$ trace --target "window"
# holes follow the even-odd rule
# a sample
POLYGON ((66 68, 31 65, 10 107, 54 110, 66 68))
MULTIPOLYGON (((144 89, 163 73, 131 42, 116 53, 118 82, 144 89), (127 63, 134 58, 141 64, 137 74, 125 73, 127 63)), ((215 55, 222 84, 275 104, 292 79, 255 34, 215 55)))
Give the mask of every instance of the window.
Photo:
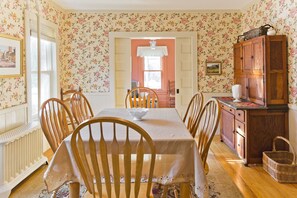
POLYGON ((56 43, 52 41, 44 40, 46 39, 41 39, 41 50, 40 48, 41 54, 40 58, 41 60, 40 70, 41 76, 41 86, 39 90, 38 87, 38 71, 37 56, 38 58, 37 51, 37 36, 30 36, 30 47, 31 77, 30 81, 31 91, 31 115, 33 119, 38 117, 38 90, 42 91, 40 94, 40 99, 41 103, 48 99, 48 98, 56 96, 57 79, 56 68, 56 43))
POLYGON ((25 22, 30 28, 26 32, 28 44, 26 47, 26 53, 28 58, 26 59, 27 71, 27 91, 28 113, 28 122, 33 121, 38 119, 38 114, 39 109, 43 102, 49 98, 53 97, 57 97, 58 90, 57 63, 57 56, 56 58, 57 50, 56 37, 57 29, 57 25, 45 20, 39 19, 41 25, 37 26, 37 16, 31 13, 26 13, 26 18, 25 22), (40 54, 38 54, 38 44, 37 27, 39 27, 40 33, 40 54), (40 61, 40 65, 38 65, 38 58, 40 61), (40 85, 38 79, 40 76, 40 85))
POLYGON ((144 59, 144 86, 153 89, 161 89, 162 87, 162 70, 161 57, 157 56, 145 56, 144 59))

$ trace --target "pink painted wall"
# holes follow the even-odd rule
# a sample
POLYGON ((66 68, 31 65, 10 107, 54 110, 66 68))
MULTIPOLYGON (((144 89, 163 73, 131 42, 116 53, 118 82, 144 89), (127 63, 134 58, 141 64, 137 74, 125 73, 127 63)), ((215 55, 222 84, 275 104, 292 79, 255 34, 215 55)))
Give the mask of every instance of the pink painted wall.
MULTIPOLYGON (((164 72, 163 81, 164 85, 162 89, 163 90, 156 90, 158 94, 160 102, 160 107, 167 107, 168 105, 168 80, 173 81, 175 78, 175 39, 158 39, 157 42, 157 46, 167 46, 168 52, 168 56, 164 56, 163 59, 164 72)), ((143 74, 142 70, 143 66, 143 58, 139 57, 137 57, 137 47, 140 46, 149 46, 149 39, 132 39, 131 41, 131 45, 132 67, 132 80, 138 81, 140 82, 140 86, 143 86, 143 74)))

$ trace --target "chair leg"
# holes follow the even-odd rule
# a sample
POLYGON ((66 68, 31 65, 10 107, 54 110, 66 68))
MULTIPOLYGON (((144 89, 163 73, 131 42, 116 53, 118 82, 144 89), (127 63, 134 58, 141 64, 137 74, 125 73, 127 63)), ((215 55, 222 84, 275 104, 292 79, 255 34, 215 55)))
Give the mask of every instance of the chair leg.
POLYGON ((56 191, 53 191, 52 196, 51 194, 51 198, 56 198, 56 191))
POLYGON ((206 175, 207 175, 209 171, 209 167, 207 162, 205 162, 204 170, 205 174, 206 175))
POLYGON ((190 184, 188 183, 181 183, 180 186, 180 197, 190 197, 190 184))
POLYGON ((69 193, 69 198, 79 198, 80 186, 81 185, 77 182, 73 182, 69 184, 69 190, 70 188, 69 193))
POLYGON ((163 198, 167 198, 168 189, 168 185, 164 185, 163 192, 161 197, 163 198))
POLYGON ((177 189, 175 187, 174 189, 174 196, 175 198, 179 198, 177 189))

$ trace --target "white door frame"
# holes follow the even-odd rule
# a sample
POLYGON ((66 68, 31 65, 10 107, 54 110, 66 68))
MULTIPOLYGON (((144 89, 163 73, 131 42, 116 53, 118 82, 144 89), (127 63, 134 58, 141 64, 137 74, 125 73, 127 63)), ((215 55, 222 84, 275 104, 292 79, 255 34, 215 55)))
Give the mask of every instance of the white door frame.
POLYGON ((109 35, 109 51, 110 73, 110 91, 111 101, 110 101, 113 106, 115 106, 115 39, 120 38, 140 39, 140 38, 144 39, 149 38, 147 39, 151 39, 151 37, 158 38, 191 38, 192 43, 191 44, 192 50, 193 74, 192 79, 193 77, 193 93, 197 92, 198 89, 197 82, 198 84, 197 77, 197 32, 110 32, 109 35))

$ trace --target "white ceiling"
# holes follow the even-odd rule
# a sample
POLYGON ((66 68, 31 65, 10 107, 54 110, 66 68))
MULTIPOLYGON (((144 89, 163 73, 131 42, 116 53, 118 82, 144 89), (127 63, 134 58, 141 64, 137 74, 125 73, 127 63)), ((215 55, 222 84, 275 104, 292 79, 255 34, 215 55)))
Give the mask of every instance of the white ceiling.
POLYGON ((88 11, 97 10, 111 11, 122 10, 137 10, 142 11, 149 10, 153 11, 154 10, 239 10, 243 8, 247 5, 254 0, 51 0, 60 6, 65 9, 72 10, 90 10, 88 11))

